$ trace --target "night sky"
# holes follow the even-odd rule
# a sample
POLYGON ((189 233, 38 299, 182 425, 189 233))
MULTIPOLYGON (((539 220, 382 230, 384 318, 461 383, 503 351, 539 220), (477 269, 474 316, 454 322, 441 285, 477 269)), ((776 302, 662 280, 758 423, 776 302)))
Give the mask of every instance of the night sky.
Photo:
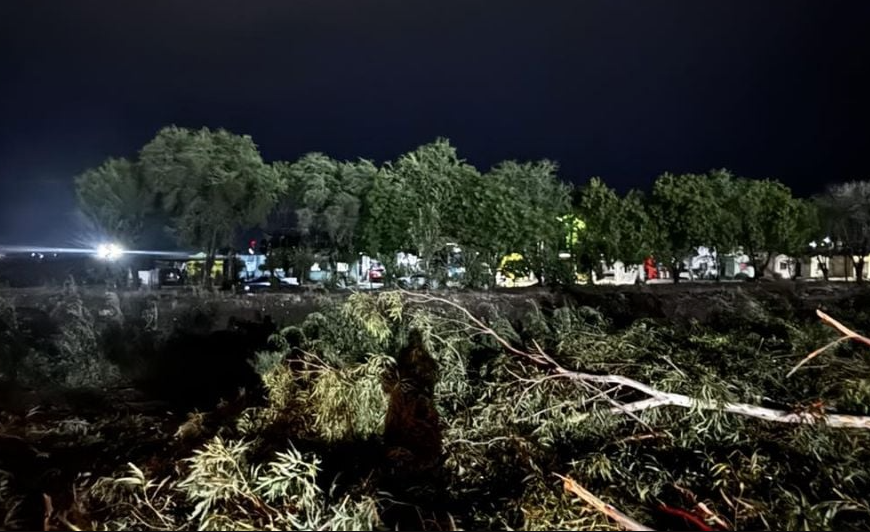
POLYGON ((596 174, 618 188, 647 187, 657 174, 726 167, 749 177, 778 177, 802 194, 817 192, 827 182, 870 177, 870 1, 639 1, 471 1, 348 0, 214 1, 66 1, 4 0, 0 5, 0 244, 64 245, 77 236, 72 176, 110 156, 131 156, 164 125, 223 127, 253 136, 267 160, 296 158, 307 151, 321 151, 338 158, 366 157, 381 162, 442 135, 451 139, 465 158, 483 170, 500 160, 549 158, 560 162, 562 178, 579 183, 596 174))

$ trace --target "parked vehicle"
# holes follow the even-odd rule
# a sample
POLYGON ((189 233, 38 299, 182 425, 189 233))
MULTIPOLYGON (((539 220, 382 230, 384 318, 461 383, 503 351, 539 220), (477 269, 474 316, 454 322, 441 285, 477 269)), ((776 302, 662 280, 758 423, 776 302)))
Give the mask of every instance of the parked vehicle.
POLYGON ((179 286, 184 284, 185 277, 182 271, 177 268, 160 268, 158 272, 159 279, 158 282, 160 286, 179 286))
MULTIPOLYGON (((273 288, 273 278, 267 274, 253 279, 242 282, 243 290, 246 292, 255 292, 268 291, 273 288)), ((294 286, 298 286, 297 278, 281 277, 274 277, 278 282, 276 288, 279 289, 287 289, 294 286)))
POLYGON ((401 277, 397 281, 399 287, 405 289, 429 289, 431 284, 424 273, 415 273, 413 274, 401 277))
POLYGON ((382 282, 384 278, 385 274, 385 270, 384 266, 379 263, 373 263, 369 271, 368 278, 369 282, 382 282))

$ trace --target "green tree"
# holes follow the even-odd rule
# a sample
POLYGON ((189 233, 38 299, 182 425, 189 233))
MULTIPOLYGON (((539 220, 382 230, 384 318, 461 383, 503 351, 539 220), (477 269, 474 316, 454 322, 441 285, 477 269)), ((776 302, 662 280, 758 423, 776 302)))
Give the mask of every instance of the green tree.
POLYGON ((376 257, 385 267, 386 284, 391 284, 396 275, 395 266, 396 252, 410 249, 408 228, 414 219, 414 207, 408 199, 412 192, 405 182, 395 173, 389 165, 384 165, 376 174, 366 197, 365 206, 366 214, 362 222, 362 245, 365 252, 371 256, 376 257))
MULTIPOLYGON (((821 230, 818 208, 815 202, 800 198, 793 198, 786 215, 790 222, 790 229, 784 236, 781 248, 781 252, 788 255, 798 261, 807 256, 812 259, 813 252, 809 244, 818 238, 821 230)), ((823 274, 827 280, 826 264, 823 270, 823 274)))
POLYGON ((255 144, 249 136, 236 135, 222 129, 215 131, 204 128, 195 131, 172 126, 163 129, 140 151, 140 164, 144 177, 158 194, 160 204, 170 218, 172 231, 180 243, 205 249, 207 256, 203 279, 207 280, 217 250, 222 246, 231 245, 237 230, 262 224, 276 203, 282 184, 272 166, 264 163, 255 144))
POLYGON ((435 142, 423 145, 387 164, 374 177, 374 181, 367 194, 366 215, 363 230, 364 248, 383 262, 387 270, 388 280, 395 275, 395 254, 400 251, 412 252, 419 256, 428 275, 437 276, 443 268, 432 259, 449 242, 457 242, 464 230, 461 222, 467 218, 467 210, 471 205, 470 198, 462 196, 469 189, 468 183, 476 180, 479 174, 475 168, 459 158, 455 148, 445 139, 438 138, 435 142))
POLYGON ((361 221, 364 199, 378 169, 369 161, 361 160, 357 162, 338 162, 321 153, 309 153, 292 164, 276 165, 284 184, 283 193, 278 204, 278 218, 285 218, 292 211, 294 229, 299 235, 299 250, 309 250, 327 262, 335 273, 337 262, 350 262, 361 247, 361 221))
POLYGON ((655 239, 657 232, 654 221, 650 215, 646 199, 643 193, 637 190, 631 190, 621 199, 618 223, 620 235, 618 240, 619 244, 615 258, 626 264, 641 264, 648 257, 652 255, 656 247, 655 239))
POLYGON ((831 236, 836 243, 840 254, 850 259, 854 267, 857 282, 864 283, 863 278, 866 256, 870 254, 870 181, 853 181, 830 186, 821 198, 821 204, 826 217, 826 223, 831 231, 831 236))
POLYGON ((739 190, 735 204, 735 209, 739 217, 739 228, 737 241, 749 257, 757 278, 762 277, 772 257, 777 253, 787 253, 799 247, 798 242, 807 236, 806 223, 809 215, 805 206, 793 198, 790 189, 778 181, 767 179, 762 180, 742 179, 737 182, 739 190))
POLYGON ((590 283, 594 272, 600 277, 603 273, 601 266, 603 262, 610 266, 620 258, 621 242, 625 229, 621 222, 623 205, 621 200, 614 190, 610 188, 598 177, 593 177, 580 191, 577 215, 586 225, 585 230, 581 233, 575 248, 575 256, 579 266, 584 271, 590 273, 590 283))
POLYGON ((146 220, 154 212, 154 195, 152 189, 147 186, 135 164, 125 159, 110 158, 97 168, 87 170, 75 178, 75 184, 78 201, 83 214, 107 236, 115 241, 131 246, 139 243, 145 231, 146 220))
POLYGON ((534 273, 542 284, 564 282, 566 262, 559 259, 558 253, 565 248, 566 226, 559 218, 571 212, 570 188, 559 180, 557 174, 558 166, 550 160, 532 162, 505 161, 496 166, 487 173, 486 184, 492 184, 488 197, 479 202, 469 202, 468 225, 478 225, 481 236, 491 229, 497 244, 490 247, 492 253, 502 256, 508 252, 516 252, 523 256, 527 271, 534 273), (475 215, 477 205, 489 205, 481 212, 491 216, 489 224, 499 226, 495 228, 487 227, 483 216, 475 215))
POLYGON ((717 281, 721 279, 721 274, 724 268, 724 259, 726 255, 731 253, 737 248, 740 229, 739 207, 740 197, 740 189, 737 178, 730 172, 724 169, 712 170, 707 175, 708 197, 710 208, 706 218, 710 221, 707 237, 704 243, 713 253, 717 260, 716 277, 717 281))
POLYGON ((657 234, 655 240, 656 256, 665 261, 669 266, 675 283, 679 282, 679 277, 684 268, 684 259, 692 255, 699 246, 708 245, 715 240, 715 226, 721 204, 715 193, 712 181, 706 175, 693 174, 675 175, 667 173, 659 177, 654 184, 651 205, 651 213, 656 222, 657 234))

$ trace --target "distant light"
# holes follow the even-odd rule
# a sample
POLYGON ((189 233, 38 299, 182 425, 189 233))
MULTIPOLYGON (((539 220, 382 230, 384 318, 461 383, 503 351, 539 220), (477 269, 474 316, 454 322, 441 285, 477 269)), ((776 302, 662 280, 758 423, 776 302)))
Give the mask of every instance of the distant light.
POLYGON ((565 252, 560 252, 558 255, 560 259, 564 259, 569 258, 571 257, 571 253, 565 252))
POLYGON ((119 245, 112 243, 106 243, 98 246, 96 250, 96 255, 100 260, 114 261, 118 259, 123 255, 124 251, 119 245))
POLYGON ((832 242, 830 238, 826 236, 823 240, 824 243, 829 244, 832 242))

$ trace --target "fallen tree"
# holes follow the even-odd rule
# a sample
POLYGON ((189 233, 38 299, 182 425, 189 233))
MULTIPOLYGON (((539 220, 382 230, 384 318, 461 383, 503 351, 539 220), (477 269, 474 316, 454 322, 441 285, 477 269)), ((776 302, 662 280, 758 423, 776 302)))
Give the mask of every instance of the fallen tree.
MULTIPOLYGON (((685 395, 665 392, 633 379, 618 375, 597 375, 566 369, 549 355, 535 342, 535 352, 522 350, 513 346, 468 310, 460 305, 442 297, 405 292, 407 298, 418 303, 447 305, 456 309, 466 316, 474 330, 473 334, 489 335, 510 352, 552 372, 558 377, 591 385, 610 385, 609 390, 599 389, 601 398, 607 397, 614 405, 609 412, 613 414, 629 414, 659 407, 674 406, 691 409, 716 410, 780 423, 809 424, 823 423, 831 427, 870 429, 870 416, 857 416, 823 412, 820 408, 800 412, 778 410, 750 404, 697 399, 685 395), (619 403, 614 399, 625 388, 634 390, 650 397, 628 403, 619 403)), ((851 339, 870 345, 870 339, 861 336, 819 311, 819 315, 827 323, 834 325, 844 336, 810 355, 797 365, 796 369, 822 351, 842 341, 851 339)))
MULTIPOLYGON (((181 427, 166 423, 165 411, 125 418, 120 431, 117 413, 72 424, 66 412, 53 421, 48 412, 20 418, 0 411, 0 432, 26 436, 27 456, 52 452, 63 441, 62 457, 78 451, 119 458, 113 470, 75 471, 35 494, 31 528, 107 529, 140 528, 175 530, 208 527, 277 529, 312 528, 595 530, 638 529, 870 529, 870 431, 865 430, 870 407, 870 362, 860 342, 840 342, 836 351, 784 379, 786 369, 832 339, 826 325, 784 318, 750 297, 748 306, 725 307, 724 321, 700 324, 638 319, 628 326, 614 325, 603 312, 585 306, 528 307, 524 313, 510 313, 485 298, 454 300, 436 295, 382 292, 330 303, 273 337, 271 348, 259 354, 254 365, 266 393, 261 402, 254 389, 225 400, 214 411, 191 413, 181 427)), ((11 522, 28 505, 18 504, 22 460, 8 465, 0 452, 0 466, 17 466, 0 477, 0 522, 11 522)), ((854 331, 870 327, 870 316, 835 309, 831 315, 850 315, 854 331)))

